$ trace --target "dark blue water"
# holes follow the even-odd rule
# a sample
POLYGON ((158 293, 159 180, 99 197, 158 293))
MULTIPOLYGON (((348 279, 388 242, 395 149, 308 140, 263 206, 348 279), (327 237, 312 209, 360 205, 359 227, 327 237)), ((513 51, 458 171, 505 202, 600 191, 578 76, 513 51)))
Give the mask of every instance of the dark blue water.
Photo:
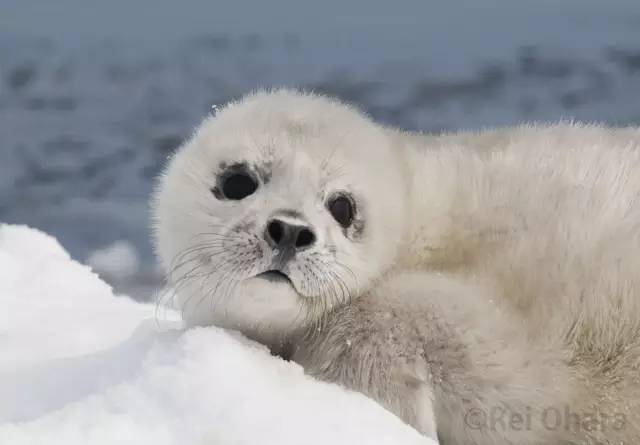
POLYGON ((145 278, 152 264, 146 204, 153 182, 168 153, 187 136, 214 104, 220 104, 257 87, 298 86, 337 96, 363 107, 376 119, 400 127, 434 132, 515 124, 520 121, 574 119, 624 125, 640 123, 640 2, 627 0, 601 1, 587 0, 519 2, 511 0, 461 1, 400 1, 302 2, 293 0, 217 2, 201 0, 186 2, 113 0, 109 2, 0 0, 0 221, 29 224, 54 234, 76 258, 84 261, 91 252, 120 239, 132 242, 142 259, 145 278))

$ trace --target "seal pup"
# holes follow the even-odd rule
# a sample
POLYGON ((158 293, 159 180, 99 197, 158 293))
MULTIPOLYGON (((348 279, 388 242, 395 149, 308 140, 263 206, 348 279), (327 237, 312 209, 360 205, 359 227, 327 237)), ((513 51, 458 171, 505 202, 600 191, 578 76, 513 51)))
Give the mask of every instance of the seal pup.
POLYGON ((363 392, 440 444, 635 444, 640 442, 640 263, 634 256, 640 244, 640 131, 571 124, 524 126, 478 133, 432 136, 408 133, 378 125, 356 109, 330 98, 287 90, 255 93, 228 105, 204 121, 192 137, 175 153, 160 179, 153 203, 157 252, 166 271, 168 284, 188 323, 234 328, 301 364, 308 374, 363 392))

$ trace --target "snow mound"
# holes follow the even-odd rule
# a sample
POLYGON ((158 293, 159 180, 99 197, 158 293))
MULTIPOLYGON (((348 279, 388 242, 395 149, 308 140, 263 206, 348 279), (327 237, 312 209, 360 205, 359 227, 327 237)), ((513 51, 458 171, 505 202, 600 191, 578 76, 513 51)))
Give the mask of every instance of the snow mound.
POLYGON ((157 319, 154 306, 137 303, 125 297, 118 297, 87 267, 74 262, 54 238, 28 227, 1 225, 0 233, 0 352, 0 443, 16 445, 59 444, 216 444, 433 444, 372 401, 359 394, 308 378, 300 367, 271 356, 266 349, 234 333, 215 328, 201 328, 184 331, 171 313, 157 319))
POLYGON ((123 240, 119 240, 101 249, 96 250, 89 255, 87 262, 95 271, 108 277, 112 277, 118 279, 125 279, 133 277, 140 267, 140 260, 137 252, 132 243, 123 240))

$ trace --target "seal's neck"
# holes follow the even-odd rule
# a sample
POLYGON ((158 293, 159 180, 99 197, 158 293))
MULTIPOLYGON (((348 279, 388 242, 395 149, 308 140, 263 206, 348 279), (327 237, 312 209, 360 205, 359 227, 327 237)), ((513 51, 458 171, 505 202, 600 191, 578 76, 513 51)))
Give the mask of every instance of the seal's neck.
POLYGON ((463 153, 462 149, 452 144, 444 136, 429 136, 412 133, 396 133, 395 137, 397 148, 405 152, 402 157, 405 161, 405 169, 406 223, 405 238, 401 244, 397 266, 401 268, 410 268, 428 265, 433 268, 443 268, 465 260, 467 243, 462 243, 472 235, 469 231, 469 219, 472 214, 475 203, 474 183, 478 174, 478 169, 473 169, 474 159, 473 153, 463 153))

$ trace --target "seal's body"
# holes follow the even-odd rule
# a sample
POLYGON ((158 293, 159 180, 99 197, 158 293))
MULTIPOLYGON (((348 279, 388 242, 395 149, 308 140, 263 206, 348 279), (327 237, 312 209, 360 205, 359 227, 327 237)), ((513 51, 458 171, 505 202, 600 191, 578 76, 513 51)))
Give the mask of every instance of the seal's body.
POLYGON ((640 131, 565 124, 546 127, 520 127, 474 134, 431 136, 409 134, 379 126, 346 105, 321 97, 283 91, 257 94, 229 106, 204 123, 191 141, 178 151, 161 181, 155 203, 157 246, 186 319, 194 324, 215 324, 236 329, 303 364, 307 373, 366 393, 418 429, 445 444, 634 444, 640 442, 640 280, 635 252, 640 246, 640 131))

